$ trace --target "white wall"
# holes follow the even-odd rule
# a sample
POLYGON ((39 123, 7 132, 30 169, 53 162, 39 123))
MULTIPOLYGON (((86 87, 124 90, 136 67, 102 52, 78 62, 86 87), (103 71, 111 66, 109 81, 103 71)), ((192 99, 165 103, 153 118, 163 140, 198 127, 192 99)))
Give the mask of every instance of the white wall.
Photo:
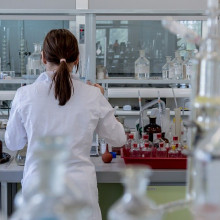
POLYGON ((3 9, 75 9, 76 7, 76 0, 1 0, 0 3, 0 8, 3 9))
POLYGON ((175 9, 180 10, 185 10, 189 9, 194 10, 204 10, 206 7, 206 0, 89 0, 89 9, 164 9, 171 10, 175 9))

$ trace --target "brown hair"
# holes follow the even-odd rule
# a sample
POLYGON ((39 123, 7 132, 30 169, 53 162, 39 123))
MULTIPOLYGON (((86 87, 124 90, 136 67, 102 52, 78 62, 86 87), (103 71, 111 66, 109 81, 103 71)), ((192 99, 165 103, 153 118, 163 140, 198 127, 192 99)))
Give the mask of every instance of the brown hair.
MULTIPOLYGON (((52 81, 51 88, 54 83, 54 92, 55 98, 59 100, 59 105, 63 106, 67 103, 74 91, 72 80, 69 71, 68 64, 76 61, 79 55, 78 42, 74 35, 69 31, 65 29, 54 29, 49 32, 46 36, 44 40, 43 47, 43 54, 46 61, 50 62, 59 66, 53 76, 52 81), (65 61, 61 61, 62 58, 65 61)), ((78 69, 78 63, 77 65, 77 71, 78 69)))

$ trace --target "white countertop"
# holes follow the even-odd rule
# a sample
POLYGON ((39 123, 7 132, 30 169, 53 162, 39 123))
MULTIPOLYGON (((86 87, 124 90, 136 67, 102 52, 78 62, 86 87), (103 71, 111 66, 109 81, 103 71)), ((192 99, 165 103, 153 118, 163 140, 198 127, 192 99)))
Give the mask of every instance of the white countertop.
MULTIPOLYGON (((97 179, 98 183, 117 183, 121 182, 120 179, 120 171, 126 167, 123 159, 119 156, 113 159, 111 163, 103 163, 101 156, 97 157, 91 157, 92 162, 95 164, 97 179)), ((186 182, 186 170, 156 169, 158 170, 153 170, 151 177, 150 176, 151 185, 155 184, 162 185, 184 185, 186 182)), ((6 163, 0 165, 0 182, 16 183, 21 181, 23 173, 23 166, 18 166, 14 158, 15 152, 11 152, 3 148, 3 152, 9 153, 12 157, 10 161, 6 163)))

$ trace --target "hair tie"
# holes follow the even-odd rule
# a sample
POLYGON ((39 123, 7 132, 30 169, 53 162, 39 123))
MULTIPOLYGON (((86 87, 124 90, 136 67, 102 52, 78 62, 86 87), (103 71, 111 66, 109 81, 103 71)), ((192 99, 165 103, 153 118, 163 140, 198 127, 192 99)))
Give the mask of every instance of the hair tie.
POLYGON ((66 59, 65 58, 61 58, 60 60, 60 64, 62 62, 66 62, 66 59))

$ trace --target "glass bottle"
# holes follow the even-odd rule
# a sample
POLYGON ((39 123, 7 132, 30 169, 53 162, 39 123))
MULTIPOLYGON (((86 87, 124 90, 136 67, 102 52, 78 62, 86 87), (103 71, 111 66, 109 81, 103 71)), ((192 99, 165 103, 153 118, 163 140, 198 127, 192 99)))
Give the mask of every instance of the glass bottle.
POLYGON ((149 136, 149 141, 153 142, 153 134, 156 133, 161 133, 161 128, 160 126, 156 124, 156 117, 151 116, 150 119, 150 123, 144 127, 144 132, 148 134, 149 136))
POLYGON ((200 143, 196 149, 194 153, 195 157, 195 171, 196 175, 194 175, 194 188, 195 196, 193 202, 192 211, 196 220, 201 219, 220 220, 220 189, 219 185, 220 179, 218 172, 220 168, 220 129, 219 127, 215 129, 211 129, 206 136, 200 143))
POLYGON ((157 151, 160 146, 161 143, 163 143, 163 148, 164 146, 164 142, 162 138, 161 137, 161 133, 157 133, 156 136, 155 140, 153 142, 152 157, 156 157, 157 155, 157 151))
POLYGON ((150 76, 150 62, 145 56, 145 52, 144 50, 140 50, 139 53, 140 53, 140 57, 135 61, 135 77, 136 79, 140 79, 149 78, 150 76))
POLYGON ((151 157, 152 155, 152 147, 150 147, 149 143, 145 143, 144 147, 141 149, 141 157, 151 157))
POLYGON ((181 157, 182 147, 182 146, 178 139, 178 136, 173 136, 173 140, 170 145, 171 149, 174 145, 175 147, 175 148, 178 153, 178 157, 181 157))
POLYGON ((163 64, 162 71, 162 78, 165 79, 172 79, 173 77, 173 69, 174 71, 173 67, 173 63, 171 61, 171 56, 166 56, 166 62, 164 66, 163 64))
POLYGON ((34 43, 34 51, 28 58, 28 64, 27 66, 28 70, 28 74, 34 76, 32 75, 36 76, 41 74, 44 70, 44 69, 41 59, 41 46, 43 46, 39 43, 34 43))
POLYGON ((183 61, 180 55, 180 52, 178 51, 175 52, 175 57, 172 61, 174 70, 174 77, 172 78, 177 79, 182 79, 183 77, 183 61))
POLYGON ((91 218, 91 208, 84 200, 80 194, 78 189, 74 188, 73 183, 66 174, 66 169, 67 161, 70 149, 68 149, 68 137, 55 136, 57 137, 46 137, 39 140, 38 150, 37 148, 34 153, 36 161, 38 161, 38 172, 32 180, 33 181, 23 194, 23 200, 20 205, 20 206, 9 220, 44 220, 42 219, 59 220, 61 219, 70 220, 74 219, 79 220, 91 218))
POLYGON ((167 156, 167 151, 164 145, 165 144, 161 142, 160 144, 159 142, 159 148, 157 148, 156 156, 159 158, 166 158, 167 156))
POLYGON ((133 147, 134 139, 134 134, 130 133, 128 136, 127 143, 126 141, 125 148, 125 152, 124 150, 125 156, 130 156, 130 152, 132 145, 133 147))
POLYGON ((187 54, 188 54, 187 59, 183 62, 183 66, 184 74, 182 75, 186 76, 182 78, 189 80, 190 80, 192 75, 194 74, 194 70, 193 57, 193 51, 189 50, 187 54))
POLYGON ((168 153, 168 157, 171 158, 178 158, 178 151, 176 150, 176 146, 175 145, 171 145, 171 148, 168 153))
POLYGON ((145 134, 144 134, 142 138, 140 140, 139 144, 141 149, 144 148, 147 143, 151 149, 152 145, 153 146, 152 142, 149 141, 149 135, 145 134))
POLYGON ((146 166, 142 167, 137 166, 133 167, 127 166, 122 172, 122 182, 124 186, 125 190, 123 195, 110 209, 108 215, 108 220, 125 220, 123 219, 132 220, 158 220, 162 219, 162 213, 148 197, 146 197, 146 187, 149 181, 148 178, 150 174, 150 170, 146 166))
POLYGON ((132 148, 131 146, 130 153, 131 157, 140 157, 141 156, 141 152, 140 148, 139 148, 137 143, 133 143, 132 148))

